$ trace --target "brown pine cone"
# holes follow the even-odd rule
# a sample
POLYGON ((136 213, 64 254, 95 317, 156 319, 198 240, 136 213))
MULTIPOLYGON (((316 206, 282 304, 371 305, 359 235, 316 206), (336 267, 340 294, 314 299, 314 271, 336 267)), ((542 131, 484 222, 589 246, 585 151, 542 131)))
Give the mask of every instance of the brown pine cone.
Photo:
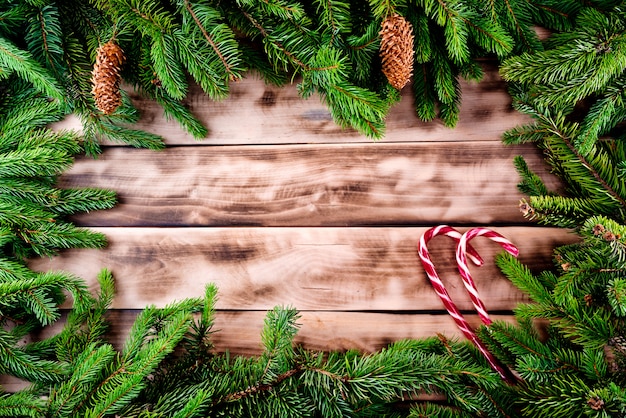
POLYGON ((414 41, 411 24, 402 16, 395 14, 386 18, 382 23, 382 28, 380 32, 381 38, 381 43, 379 52, 382 62, 382 70, 391 85, 400 91, 408 82, 412 74, 414 57, 414 41))
POLYGON ((95 65, 92 74, 92 82, 93 86, 92 91, 97 108, 106 114, 111 114, 122 104, 122 97, 119 86, 121 79, 121 68, 125 61, 125 56, 123 50, 113 41, 109 41, 98 48, 95 65))

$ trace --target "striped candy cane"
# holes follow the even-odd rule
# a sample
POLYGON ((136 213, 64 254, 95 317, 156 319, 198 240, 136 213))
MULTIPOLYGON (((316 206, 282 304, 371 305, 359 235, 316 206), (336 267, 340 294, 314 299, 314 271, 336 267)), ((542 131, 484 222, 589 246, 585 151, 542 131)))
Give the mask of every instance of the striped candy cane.
MULTIPOLYGON (((426 244, 429 240, 438 235, 445 235, 455 240, 458 244, 462 236, 460 232, 453 228, 447 225, 442 225, 431 228, 424 233, 420 239, 419 250, 421 256, 422 251, 426 258, 430 260, 426 246, 426 244)), ((479 266, 483 264, 483 260, 475 249, 470 244, 466 244, 467 255, 473 263, 479 266)))
MULTIPOLYGON (((464 335, 473 342, 477 340, 477 337, 452 300, 439 276, 431 259, 427 247, 427 243, 436 236, 441 235, 447 235, 459 243, 462 236, 462 234, 450 226, 444 225, 431 228, 424 233, 420 239, 418 253, 426 273, 435 291, 442 301, 445 307, 453 318, 464 335)), ((475 264, 482 265, 483 261, 473 248, 470 257, 475 264)), ((465 248, 467 249, 467 243, 465 248)))
POLYGON ((468 242, 472 239, 478 236, 484 236, 489 238, 500 245, 508 252, 517 258, 519 251, 515 245, 498 233, 487 228, 472 228, 464 233, 458 242, 456 252, 456 259, 459 272, 474 304, 481 321, 486 325, 491 325, 492 322, 480 297, 477 288, 469 270, 466 253, 468 242))
MULTIPOLYGON (((428 241, 438 235, 446 235, 457 241, 457 263, 459 250, 463 243, 463 254, 462 258, 464 267, 467 267, 467 256, 477 265, 482 265, 482 260, 475 250, 468 243, 469 239, 477 235, 479 231, 463 234, 446 225, 431 228, 422 235, 419 242, 418 254, 427 275, 435 291, 442 301, 445 307, 465 337, 474 344, 487 360, 493 370, 497 372, 505 381, 512 383, 516 381, 511 372, 500 363, 480 340, 452 300, 437 273, 428 251, 427 246, 428 241)), ((462 277, 465 286, 468 290, 473 303, 479 313, 481 320, 491 322, 479 296, 468 269, 464 268, 467 275, 462 277)), ((487 231, 484 231, 483 235, 487 235, 487 231)))

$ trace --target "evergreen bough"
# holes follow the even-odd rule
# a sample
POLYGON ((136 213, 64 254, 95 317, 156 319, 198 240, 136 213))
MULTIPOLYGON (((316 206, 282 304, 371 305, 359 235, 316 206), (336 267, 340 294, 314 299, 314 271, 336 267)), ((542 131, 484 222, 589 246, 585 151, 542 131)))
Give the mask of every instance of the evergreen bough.
POLYGON ((0 373, 15 376, 31 384, 17 393, 0 392, 0 416, 22 417, 103 416, 148 417, 238 416, 489 417, 626 416, 626 265, 624 110, 624 55, 625 3, 613 0, 577 1, 349 1, 313 2, 257 1, 33 1, 0 3, 0 367, 0 373), (438 337, 396 342, 375 353, 311 352, 294 344, 298 317, 296 309, 278 307, 268 313, 262 335, 263 353, 255 357, 236 357, 212 351, 211 338, 217 288, 208 285, 203 298, 183 300, 161 309, 148 307, 139 314, 123 347, 118 350, 106 341, 106 313, 114 294, 113 277, 104 269, 99 276, 100 290, 92 296, 81 279, 62 272, 33 273, 25 264, 26 257, 54 255, 61 248, 100 247, 106 243, 103 235, 72 226, 65 216, 114 206, 114 192, 55 188, 56 179, 80 152, 97 153, 102 138, 155 149, 164 146, 159 137, 129 127, 140 116, 124 92, 122 106, 108 117, 95 110, 90 81, 95 51, 102 44, 114 38, 125 50, 124 82, 161 105, 166 113, 199 139, 207 131, 182 104, 191 79, 215 100, 227 97, 229 84, 251 71, 280 86, 298 77, 302 97, 319 93, 337 123, 377 138, 384 134, 384 117, 399 95, 380 75, 377 52, 379 23, 394 12, 404 16, 413 26, 416 54, 413 88, 418 116, 427 121, 439 116, 447 126, 455 126, 460 100, 459 77, 477 81, 481 76, 480 58, 500 58, 502 75, 509 83, 516 108, 534 117, 534 122, 505 133, 506 143, 533 142, 543 149, 553 172, 564 180, 565 192, 551 191, 520 157, 514 161, 522 177, 520 189, 530 197, 520 205, 526 215, 545 224, 570 228, 581 236, 580 243, 556 248, 554 269, 536 274, 505 253, 496 260, 506 276, 532 300, 515 308, 516 324, 498 322, 477 331, 493 353, 520 376, 516 385, 505 384, 471 344, 438 337), (22 339, 59 320, 67 293, 74 302, 58 335, 25 344, 22 339), (45 127, 73 112, 83 123, 82 137, 72 132, 53 132, 45 127), (543 26, 553 33, 541 42, 532 27, 543 26), (429 392, 443 397, 438 401, 427 401, 429 392))
POLYGON ((626 3, 617 1, 596 1, 578 11, 571 29, 549 35, 542 51, 527 52, 506 59, 500 66, 501 75, 509 82, 515 108, 533 117, 533 122, 506 132, 503 139, 507 143, 533 142, 542 150, 553 173, 563 180, 564 190, 550 191, 538 175, 532 172, 520 156, 514 160, 522 179, 519 189, 530 196, 519 205, 524 215, 543 224, 568 228, 579 235, 580 242, 555 249, 555 269, 536 274, 511 256, 501 255, 496 261, 508 278, 531 298, 531 303, 521 304, 515 309, 518 325, 497 322, 488 329, 481 328, 480 335, 499 358, 520 374, 521 380, 516 389, 516 402, 523 416, 542 417, 571 416, 620 417, 626 415, 626 303, 624 281, 626 254, 626 192, 622 170, 626 160, 624 143, 626 52, 626 3))
POLYGON ((74 156, 82 151, 81 138, 74 132, 55 132, 46 128, 47 124, 58 121, 65 116, 60 100, 41 92, 31 79, 26 80, 10 75, 0 85, 0 362, 0 373, 14 376, 32 383, 32 388, 16 394, 0 394, 0 414, 4 416, 42 416, 45 404, 40 398, 50 385, 63 381, 71 370, 69 366, 73 357, 83 352, 90 341, 100 338, 104 331, 101 320, 112 294, 111 280, 104 272, 101 278, 102 294, 96 298, 92 296, 83 280, 70 274, 59 272, 34 272, 25 265, 26 257, 51 256, 61 249, 86 247, 99 248, 106 244, 104 235, 73 226, 66 217, 74 213, 111 208, 115 203, 115 194, 110 191, 95 189, 60 189, 55 186, 56 178, 72 164, 74 156), (59 307, 66 298, 66 294, 72 295, 73 307, 64 330, 53 338, 24 344, 22 340, 57 321, 61 315, 59 307))
POLYGON ((505 59, 500 68, 503 78, 509 81, 514 108, 533 117, 533 123, 507 131, 504 136, 505 144, 532 142, 544 151, 545 159, 554 173, 563 179, 567 190, 565 196, 548 190, 538 176, 530 172, 522 159, 518 157, 515 162, 523 178, 519 189, 531 197, 520 207, 528 217, 543 223, 569 228, 580 226, 588 218, 595 215, 604 215, 622 223, 626 222, 626 191, 624 172, 626 157, 624 122, 626 118, 626 17, 624 2, 598 1, 596 7, 586 7, 579 11, 570 30, 554 34, 547 39, 543 51, 523 54, 505 59))
POLYGON ((62 101, 65 113, 75 113, 82 122, 86 151, 91 154, 98 154, 100 141, 105 140, 158 149, 164 145, 159 136, 129 128, 140 116, 124 91, 123 104, 110 116, 96 110, 91 91, 91 73, 98 47, 113 40, 123 49, 127 61, 120 72, 126 87, 160 104, 166 116, 175 120, 196 138, 204 138, 208 131, 183 104, 191 82, 198 84, 209 98, 219 100, 229 96, 230 84, 253 72, 269 83, 282 85, 296 80, 303 99, 316 93, 327 106, 335 122, 373 138, 383 138, 387 112, 401 97, 382 75, 379 53, 381 22, 396 13, 405 17, 413 28, 415 51, 413 93, 417 115, 427 122, 439 117, 445 125, 452 127, 457 123, 461 98, 459 79, 480 80, 482 76, 481 59, 485 57, 503 58, 519 52, 541 50, 543 46, 533 28, 536 24, 556 31, 570 27, 572 18, 582 6, 578 1, 536 0, 403 1, 399 0, 266 1, 254 0, 200 1, 178 0, 101 0, 31 1, 5 0, 0 3, 0 64, 3 74, 17 74, 45 94, 62 101))

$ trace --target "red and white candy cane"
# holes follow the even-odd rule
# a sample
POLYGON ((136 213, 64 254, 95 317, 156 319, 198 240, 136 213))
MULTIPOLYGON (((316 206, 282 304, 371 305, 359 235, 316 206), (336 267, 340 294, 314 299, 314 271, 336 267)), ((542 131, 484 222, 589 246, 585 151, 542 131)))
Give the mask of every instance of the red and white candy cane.
MULTIPOLYGON (((449 295, 445 286, 437 273, 428 251, 427 244, 434 237, 440 235, 446 235, 452 238, 458 243, 463 235, 450 226, 445 225, 441 225, 436 227, 431 228, 424 233, 420 239, 418 253, 425 271, 435 291, 442 301, 446 309, 455 321, 462 332, 467 338, 474 342, 477 338, 475 334, 454 303, 449 295)), ((478 265, 482 265, 482 260, 478 254, 472 249, 471 258, 478 265)), ((467 249, 467 243, 465 248, 467 249)))
MULTIPOLYGON (((430 260, 426 246, 426 243, 435 236, 440 235, 445 235, 455 240, 458 244, 462 236, 460 232, 453 228, 447 225, 441 225, 436 227, 431 228, 423 234, 420 240, 419 251, 424 251, 424 255, 430 260)), ((466 250, 467 254, 474 264, 479 266, 483 264, 483 260, 475 249, 470 245, 466 244, 466 250)))
MULTIPOLYGON (((469 324, 465 319, 452 300, 437 273, 428 251, 427 244, 429 240, 438 235, 446 235, 452 238, 460 244, 463 237, 458 231, 446 225, 443 225, 431 228, 424 233, 419 241, 418 254, 427 275, 435 291, 442 301, 446 309, 453 319, 465 337, 471 341, 485 357, 492 369, 498 373, 504 380, 510 383, 514 383, 515 379, 510 371, 498 361, 477 336, 469 324)), ((482 260, 475 250, 467 244, 468 239, 466 238, 464 244, 464 256, 466 250, 468 256, 476 265, 482 265, 482 260)), ((463 281, 466 288, 475 287, 470 275, 470 282, 463 281)), ((474 292, 478 301, 478 293, 474 292)), ((465 264, 468 258, 464 258, 465 264)), ((476 305, 473 297, 472 302, 476 305)), ((483 305, 483 311, 486 312, 483 305)))
POLYGON ((484 236, 499 244, 506 251, 516 257, 520 254, 517 247, 504 237, 498 233, 487 228, 472 228, 464 233, 457 244, 456 255, 456 259, 459 271, 462 277, 466 288, 470 294, 473 303, 482 322, 486 325, 491 325, 492 322, 482 301, 479 296, 478 291, 469 270, 466 253, 468 244, 470 240, 478 236, 484 236))

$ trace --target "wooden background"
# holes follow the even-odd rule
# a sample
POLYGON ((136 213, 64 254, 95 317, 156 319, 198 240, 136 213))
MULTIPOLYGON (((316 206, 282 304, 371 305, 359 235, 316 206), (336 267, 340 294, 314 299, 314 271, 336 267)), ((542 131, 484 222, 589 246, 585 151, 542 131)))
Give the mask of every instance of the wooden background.
MULTIPOLYGON (((417 241, 427 228, 444 223, 454 225, 462 232, 473 226, 492 227, 520 247, 520 259, 536 272, 551 267, 553 247, 576 240, 568 231, 541 227, 524 220, 517 207, 522 195, 515 189, 519 179, 511 160, 522 153, 534 170, 545 171, 541 154, 532 146, 505 146, 500 142, 503 131, 528 120, 511 109, 510 99, 495 67, 485 63, 486 77, 481 83, 464 83, 462 109, 458 127, 452 130, 437 122, 421 123, 415 115, 410 87, 404 88, 402 101, 389 112, 386 137, 377 142, 335 125, 326 107, 316 98, 300 100, 294 86, 277 89, 251 77, 234 84, 229 99, 213 103, 195 87, 186 102, 211 130, 207 138, 199 142, 183 132, 175 122, 165 120, 156 104, 133 97, 143 114, 139 128, 162 134, 169 146, 160 152, 107 144, 98 160, 81 157, 61 181, 62 187, 107 187, 119 192, 119 204, 115 209, 76 216, 75 223, 106 233, 110 243, 106 250, 71 250, 51 259, 32 260, 31 267, 37 270, 61 269, 76 273, 95 287, 97 271, 105 267, 113 270, 118 291, 111 312, 111 341, 120 347, 138 310, 149 304, 160 306, 182 298, 200 296, 208 282, 217 283, 219 293, 215 341, 217 350, 249 355, 260 353, 260 332, 266 311, 277 305, 292 306, 301 311, 301 330, 296 341, 312 349, 328 350, 359 349, 372 352, 397 339, 432 336, 439 332, 452 337, 461 335, 433 291, 416 254, 417 241)), ((498 318, 511 319, 511 309, 526 298, 496 270, 492 258, 502 248, 484 237, 473 241, 487 263, 472 270, 486 307, 498 318)), ((479 323, 455 269, 453 241, 440 236, 431 242, 431 254, 452 296, 473 324, 479 323)), ((77 127, 76 121, 69 119, 58 128, 77 127)), ((558 187, 558 181, 547 176, 550 187, 558 187)))

